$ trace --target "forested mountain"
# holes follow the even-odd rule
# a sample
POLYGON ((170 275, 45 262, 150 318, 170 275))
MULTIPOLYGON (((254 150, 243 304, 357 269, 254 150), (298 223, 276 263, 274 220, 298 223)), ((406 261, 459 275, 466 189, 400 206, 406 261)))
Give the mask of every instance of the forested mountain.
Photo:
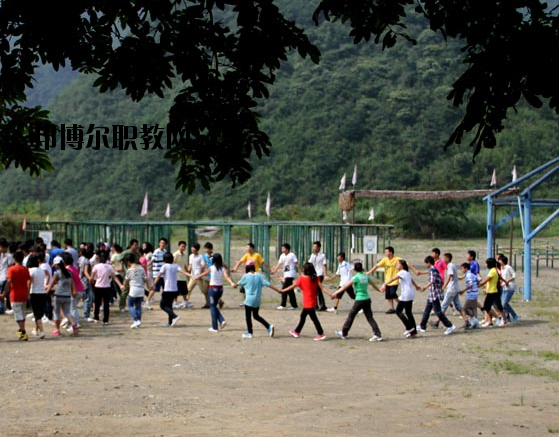
MULTIPOLYGON (((386 52, 372 44, 354 45, 342 24, 327 23, 314 28, 309 19, 316 4, 299 0, 285 0, 287 14, 311 30, 309 35, 322 52, 320 66, 294 55, 283 66, 268 100, 262 101, 259 110, 263 129, 272 138, 273 148, 270 156, 253 162, 253 177, 245 185, 234 188, 226 181, 214 185, 209 193, 199 188, 192 196, 175 191, 175 171, 164 158, 163 150, 136 150, 103 149, 99 150, 50 150, 57 172, 39 179, 32 179, 13 168, 0 173, 0 206, 3 211, 25 213, 37 218, 108 219, 137 219, 145 191, 150 195, 150 220, 161 220, 168 202, 176 219, 246 219, 249 199, 253 207, 253 217, 263 218, 267 192, 272 196, 272 219, 340 220, 337 201, 340 178, 347 172, 349 188, 354 164, 358 167, 357 189, 459 189, 488 187, 492 171, 496 167, 499 185, 510 181, 512 166, 516 165, 520 175, 557 155, 559 140, 558 117, 546 109, 536 111, 523 106, 510 116, 507 130, 499 136, 496 150, 484 150, 472 163, 472 152, 465 143, 444 151, 443 146, 462 114, 445 99, 453 80, 464 67, 460 62, 460 42, 443 40, 419 22, 410 21, 409 26, 418 41, 417 47, 401 43, 386 52)), ((31 100, 48 106, 57 124, 95 126, 126 125, 140 127, 144 124, 165 127, 172 94, 163 99, 151 96, 136 104, 119 91, 102 94, 92 87, 95 77, 45 71, 40 77, 31 100)), ((376 207, 377 221, 395 223, 409 232, 429 234, 434 229, 451 231, 464 225, 480 200, 465 202, 433 202, 359 201, 356 213, 357 221, 366 221, 370 207, 376 207)))

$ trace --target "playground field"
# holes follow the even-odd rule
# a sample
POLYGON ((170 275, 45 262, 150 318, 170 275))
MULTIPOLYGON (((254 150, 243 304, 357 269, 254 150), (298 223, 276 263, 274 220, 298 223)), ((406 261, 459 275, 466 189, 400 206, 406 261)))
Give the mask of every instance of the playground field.
MULTIPOLYGON (((175 328, 164 328, 165 314, 157 308, 144 314, 142 329, 130 330, 130 316, 113 308, 110 325, 84 324, 79 336, 18 341, 13 316, 0 315, 0 348, 3 368, 0 437, 47 436, 245 436, 449 436, 541 436, 559 433, 559 269, 541 267, 538 278, 534 278, 532 302, 525 302, 517 292, 512 303, 522 319, 508 327, 469 331, 445 336, 442 329, 431 329, 414 340, 403 337, 404 327, 395 315, 385 315, 386 305, 382 295, 372 291, 373 309, 385 341, 369 343, 370 329, 362 316, 358 317, 346 341, 335 338, 333 331, 341 328, 352 302, 346 297, 341 301, 339 314, 318 313, 328 338, 320 343, 312 340, 316 333, 309 319, 300 338, 293 338, 286 332, 297 324, 299 311, 276 311, 280 296, 268 289, 264 293, 261 315, 276 327, 276 336, 270 339, 262 326, 255 324, 254 339, 241 339, 245 325, 240 292, 228 286, 224 292, 226 328, 218 334, 209 333, 210 317, 208 310, 200 309, 204 299, 198 289, 193 292, 194 309, 177 310, 181 318, 175 328)), ((393 240, 396 253, 418 266, 433 246, 433 241, 393 240)), ((463 262, 466 249, 485 251, 484 241, 437 241, 442 252, 454 252, 456 264, 463 262)), ((413 308, 418 320, 425 304, 425 294, 418 294, 413 308)), ((449 312, 451 321, 460 327, 461 320, 449 312)), ((523 286, 522 272, 518 271, 517 285, 523 286)), ((425 284, 424 275, 416 281, 425 284)))

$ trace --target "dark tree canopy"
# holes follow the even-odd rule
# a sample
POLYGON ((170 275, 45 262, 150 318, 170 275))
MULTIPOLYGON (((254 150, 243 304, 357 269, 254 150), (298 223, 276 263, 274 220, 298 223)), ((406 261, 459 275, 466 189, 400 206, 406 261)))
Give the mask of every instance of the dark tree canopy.
MULTIPOLYGON (((75 0, 58 9, 48 2, 27 2, 7 0, 0 4, 0 166, 21 166, 33 175, 53 170, 46 152, 33 143, 33 132, 52 129, 46 110, 25 107, 25 88, 32 87, 35 69, 41 64, 51 64, 55 69, 69 64, 73 70, 97 75, 96 85, 101 92, 122 87, 133 100, 140 101, 148 92, 162 97, 165 91, 180 83, 180 89, 169 111, 170 127, 187 133, 165 156, 178 166, 177 187, 192 192, 197 182, 208 189, 212 182, 229 177, 233 184, 245 182, 251 174, 250 158, 254 154, 259 157, 269 153, 271 144, 267 135, 258 128, 257 100, 268 97, 268 87, 274 83, 276 71, 292 49, 318 63, 321 53, 308 39, 304 30, 285 18, 277 2, 270 0, 153 0, 129 1, 75 0)), ((536 0, 335 0, 322 0, 312 17, 318 26, 322 20, 338 20, 347 23, 355 43, 372 40, 389 49, 400 39, 414 43, 413 37, 406 33, 405 16, 414 13, 426 18, 426 23, 434 31, 463 42, 465 71, 454 83, 448 97, 456 107, 465 105, 465 114, 446 144, 459 143, 470 132, 474 156, 484 147, 495 147, 495 134, 501 131, 507 112, 523 98, 535 107, 540 107, 544 98, 559 113, 559 56, 559 20, 555 10, 536 0)))

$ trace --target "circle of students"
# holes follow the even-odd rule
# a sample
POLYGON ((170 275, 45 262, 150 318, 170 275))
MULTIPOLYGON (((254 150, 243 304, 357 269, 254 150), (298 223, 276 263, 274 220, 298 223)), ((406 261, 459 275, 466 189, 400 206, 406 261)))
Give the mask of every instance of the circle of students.
POLYGON ((385 256, 367 272, 361 262, 349 263, 343 251, 337 254, 337 271, 329 276, 327 272, 327 259, 318 240, 313 243, 311 256, 301 267, 289 244, 283 244, 278 262, 273 266, 268 265, 252 243, 248 243, 245 253, 231 269, 226 266, 221 255, 213 252, 213 243, 205 242, 202 254, 198 243, 193 244, 187 254, 185 241, 180 241, 176 253, 168 252, 168 239, 161 238, 156 249, 148 242, 141 244, 133 238, 125 251, 118 245, 83 243, 75 250, 71 239, 64 240, 64 250, 57 241, 52 241, 50 252, 40 238, 20 244, 0 238, 0 313, 13 314, 18 326, 17 336, 22 342, 30 339, 25 327, 26 317, 32 317, 35 324, 31 334, 41 339, 45 338, 45 324, 53 323, 52 337, 59 337, 64 330, 75 337, 80 333, 79 303, 83 303, 83 321, 109 325, 110 307, 118 300, 120 312, 129 311, 133 321, 129 328, 141 328, 143 310, 152 310, 151 304, 156 293, 161 293, 159 306, 167 315, 166 327, 174 327, 181 318, 173 310, 193 307, 189 298, 197 286, 205 297, 204 308, 210 310, 211 322, 210 333, 219 333, 227 324, 221 312, 224 280, 245 294, 244 306, 247 331, 242 338, 253 338, 253 320, 262 324, 271 338, 276 330, 259 313, 263 286, 268 287, 282 295, 278 310, 294 310, 298 308, 295 290, 300 290, 303 305, 298 325, 288 332, 294 337, 300 337, 307 318, 311 318, 316 330, 315 341, 325 340, 326 336, 317 315, 317 311, 337 312, 339 303, 345 293, 354 301, 341 330, 334 331, 337 338, 346 339, 357 315, 362 313, 372 329, 371 341, 383 341, 382 333, 374 318, 368 285, 384 295, 389 307, 386 313, 397 315, 405 326, 404 337, 413 338, 427 329, 430 315, 436 316, 429 326, 437 328, 441 322, 446 328, 444 335, 451 335, 457 328, 444 314, 450 306, 461 315, 466 330, 482 327, 503 326, 519 319, 510 302, 515 290, 515 273, 504 254, 486 260, 487 276, 482 279, 475 251, 467 250, 466 261, 457 267, 450 252, 442 255, 437 247, 424 260, 425 268, 421 270, 395 255, 394 248, 389 246, 384 249, 385 256), (420 323, 416 325, 412 310, 416 290, 429 293, 420 323), (273 275, 281 271, 281 288, 274 286, 260 273, 263 266, 273 275), (384 269, 384 282, 378 286, 370 276, 379 269, 384 269), (418 276, 427 275, 428 283, 420 287, 412 277, 410 269, 418 276), (337 291, 330 292, 323 284, 339 278, 337 291), (229 272, 236 273, 242 265, 245 272, 238 282, 234 282, 229 272), (486 295, 482 306, 478 302, 478 293, 482 286, 486 295), (328 309, 324 294, 331 298, 333 305, 328 309), (478 308, 484 313, 484 321, 478 321, 478 308), (466 298, 463 305, 460 298, 464 293, 466 298), (33 313, 25 315, 29 307, 33 313))

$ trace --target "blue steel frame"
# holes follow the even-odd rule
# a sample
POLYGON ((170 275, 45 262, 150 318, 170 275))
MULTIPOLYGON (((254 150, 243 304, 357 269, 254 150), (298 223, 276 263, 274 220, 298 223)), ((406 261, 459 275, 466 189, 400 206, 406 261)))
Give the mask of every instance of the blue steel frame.
POLYGON ((494 236, 495 230, 502 226, 515 216, 520 216, 524 247, 524 299, 527 301, 531 300, 532 294, 531 280, 532 272, 531 261, 532 249, 531 240, 550 224, 559 214, 559 208, 532 231, 532 208, 540 206, 559 206, 559 200, 553 199, 533 199, 533 193, 541 184, 554 175, 559 172, 559 156, 532 171, 483 198, 487 203, 487 250, 488 256, 494 256, 494 236), (517 207, 511 213, 497 223, 494 223, 495 217, 495 208, 499 206, 510 206, 517 207), (520 191, 520 184, 550 168, 553 167, 525 189, 520 191), (509 195, 512 189, 520 193, 515 196, 509 195))

